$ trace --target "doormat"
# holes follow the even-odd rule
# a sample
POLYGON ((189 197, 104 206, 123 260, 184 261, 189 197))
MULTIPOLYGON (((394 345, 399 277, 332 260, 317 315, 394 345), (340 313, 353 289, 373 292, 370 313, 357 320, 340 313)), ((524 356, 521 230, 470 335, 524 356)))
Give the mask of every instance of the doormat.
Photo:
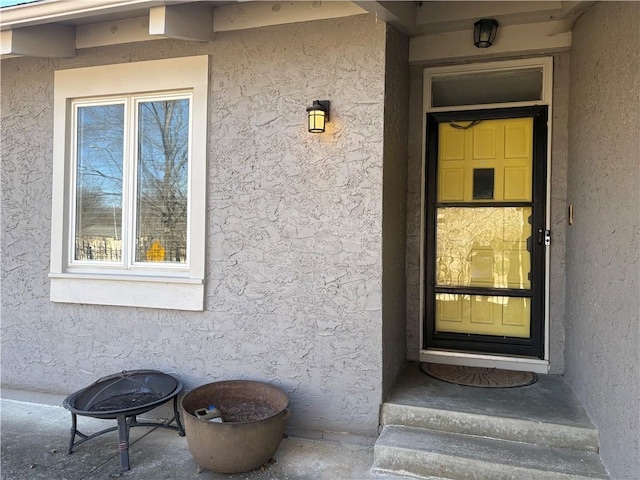
POLYGON ((535 373, 529 372, 513 371, 494 368, 487 368, 425 363, 421 363, 420 369, 426 374, 432 377, 443 381, 460 385, 485 388, 511 388, 531 385, 537 381, 537 377, 535 373))

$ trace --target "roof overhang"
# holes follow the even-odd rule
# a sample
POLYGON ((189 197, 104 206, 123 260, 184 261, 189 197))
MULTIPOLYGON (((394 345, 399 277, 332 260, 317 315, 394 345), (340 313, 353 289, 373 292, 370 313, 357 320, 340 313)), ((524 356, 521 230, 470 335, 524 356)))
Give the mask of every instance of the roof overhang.
POLYGON ((571 27, 576 18, 593 5, 595 1, 560 0, 538 1, 374 1, 370 0, 342 1, 282 1, 210 0, 41 0, 0 9, 0 53, 2 58, 19 55, 58 57, 74 56, 77 49, 169 38, 201 42, 212 41, 214 33, 365 14, 375 15, 377 20, 390 24, 410 37, 410 62, 415 64, 470 60, 476 57, 503 56, 559 52, 571 47, 571 27), (481 18, 495 18, 499 23, 498 39, 491 50, 474 48, 471 41, 474 22, 481 18))
POLYGON ((14 56, 40 56, 61 57, 74 56, 76 49, 166 38, 205 42, 212 41, 214 32, 246 29, 267 26, 360 15, 369 12, 352 2, 345 1, 313 2, 263 2, 198 0, 193 1, 131 0, 43 0, 37 2, 3 8, 0 17, 0 53, 3 58, 14 56))

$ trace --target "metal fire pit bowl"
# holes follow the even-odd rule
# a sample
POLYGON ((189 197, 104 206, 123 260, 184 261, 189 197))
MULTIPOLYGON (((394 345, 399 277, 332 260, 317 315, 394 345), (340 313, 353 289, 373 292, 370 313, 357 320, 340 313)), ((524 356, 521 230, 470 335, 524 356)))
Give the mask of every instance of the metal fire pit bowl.
POLYGON ((212 383, 201 386, 186 394, 182 400, 182 405, 188 446, 200 469, 206 469, 220 473, 241 473, 257 468, 266 463, 277 450, 283 437, 285 420, 290 416, 288 395, 277 387, 256 381, 233 380, 212 383), (214 423, 196 417, 195 411, 213 405, 222 413, 223 423, 214 423))
POLYGON ((172 376, 153 370, 133 370, 103 377, 91 385, 68 396, 63 402, 63 406, 72 413, 71 439, 66 453, 71 455, 74 447, 107 432, 118 430, 121 470, 129 470, 130 466, 128 450, 129 446, 129 428, 139 426, 162 427, 177 430, 182 437, 184 433, 177 406, 177 396, 183 388, 181 383, 172 376), (105 429, 91 435, 86 435, 77 430, 77 415, 105 419, 117 419, 117 426, 105 429), (174 417, 165 422, 137 422, 136 416, 147 412, 173 399, 174 417), (177 426, 169 425, 175 421, 177 426), (76 435, 81 438, 76 442, 76 435))

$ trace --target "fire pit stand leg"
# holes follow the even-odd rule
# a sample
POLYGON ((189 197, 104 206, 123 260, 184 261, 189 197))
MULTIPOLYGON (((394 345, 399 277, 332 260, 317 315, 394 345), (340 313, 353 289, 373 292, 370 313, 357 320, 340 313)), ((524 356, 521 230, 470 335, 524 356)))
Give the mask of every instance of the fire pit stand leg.
POLYGON ((72 414, 72 421, 71 436, 67 451, 67 455, 71 454, 73 452, 73 448, 76 435, 78 434, 77 427, 77 416, 74 414, 72 414))
POLYGON ((126 416, 117 416, 118 434, 118 439, 119 441, 118 446, 120 461, 120 466, 122 471, 126 471, 130 470, 129 451, 128 453, 129 445, 129 426, 127 421, 126 416))
POLYGON ((67 455, 73 454, 73 448, 85 442, 105 433, 114 431, 119 427, 113 427, 105 429, 90 435, 87 435, 79 431, 77 427, 77 415, 72 412, 72 425, 70 433, 70 439, 67 451, 67 455), (80 440, 76 441, 76 437, 80 437, 80 440))
POLYGON ((173 399, 174 417, 177 426, 178 432, 180 436, 185 436, 185 431, 183 426, 181 422, 180 416, 178 408, 177 396, 176 395, 173 399))

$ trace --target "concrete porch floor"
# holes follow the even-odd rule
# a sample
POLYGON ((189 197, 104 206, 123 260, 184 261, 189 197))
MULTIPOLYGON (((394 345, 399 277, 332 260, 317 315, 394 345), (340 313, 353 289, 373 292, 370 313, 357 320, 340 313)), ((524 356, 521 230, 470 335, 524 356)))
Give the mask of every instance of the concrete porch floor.
POLYGON ((401 372, 392 392, 386 400, 387 403, 434 409, 446 410, 460 413, 485 415, 499 418, 514 419, 582 428, 593 428, 591 421, 562 376, 558 375, 538 375, 538 379, 533 385, 517 388, 481 388, 467 387, 441 381, 424 374, 419 368, 419 363, 412 362, 401 372))
MULTIPOLYGON (((205 470, 197 474, 197 466, 188 448, 186 438, 169 429, 142 427, 132 428, 130 432, 130 454, 131 470, 120 474, 117 432, 109 432, 76 447, 72 455, 65 455, 70 436, 71 420, 69 412, 61 407, 3 398, 1 404, 1 478, 8 480, 72 480, 120 478, 125 479, 167 479, 228 480, 315 479, 389 479, 393 477, 375 475, 371 470, 373 459, 373 446, 289 437, 284 439, 274 457, 275 462, 262 469, 236 475, 216 474, 205 470)), ((78 429, 86 435, 116 425, 115 420, 101 420, 84 417, 78 417, 78 429)))
MULTIPOLYGON (((120 474, 117 447, 117 432, 111 432, 91 440, 77 447, 72 455, 66 455, 71 421, 69 412, 61 407, 62 398, 41 398, 36 394, 3 390, 1 406, 1 478, 9 480, 73 480, 118 478, 129 479, 267 480, 276 479, 387 480, 407 478, 373 471, 374 446, 323 440, 313 440, 295 437, 285 438, 274 456, 275 463, 251 472, 233 475, 216 474, 208 471, 197 473, 197 465, 188 449, 186 438, 180 436, 174 431, 161 428, 136 427, 131 429, 130 450, 131 470, 120 474)), ((510 419, 534 422, 550 422, 561 428, 594 428, 562 377, 541 374, 537 383, 528 387, 511 389, 481 389, 454 385, 436 380, 420 372, 416 363, 410 363, 401 374, 385 405, 448 411, 464 414, 491 416, 493 425, 500 425, 510 419)), ((78 429, 87 434, 115 425, 115 421, 78 417, 78 429)), ((512 424, 504 424, 505 429, 510 430, 512 424)))

